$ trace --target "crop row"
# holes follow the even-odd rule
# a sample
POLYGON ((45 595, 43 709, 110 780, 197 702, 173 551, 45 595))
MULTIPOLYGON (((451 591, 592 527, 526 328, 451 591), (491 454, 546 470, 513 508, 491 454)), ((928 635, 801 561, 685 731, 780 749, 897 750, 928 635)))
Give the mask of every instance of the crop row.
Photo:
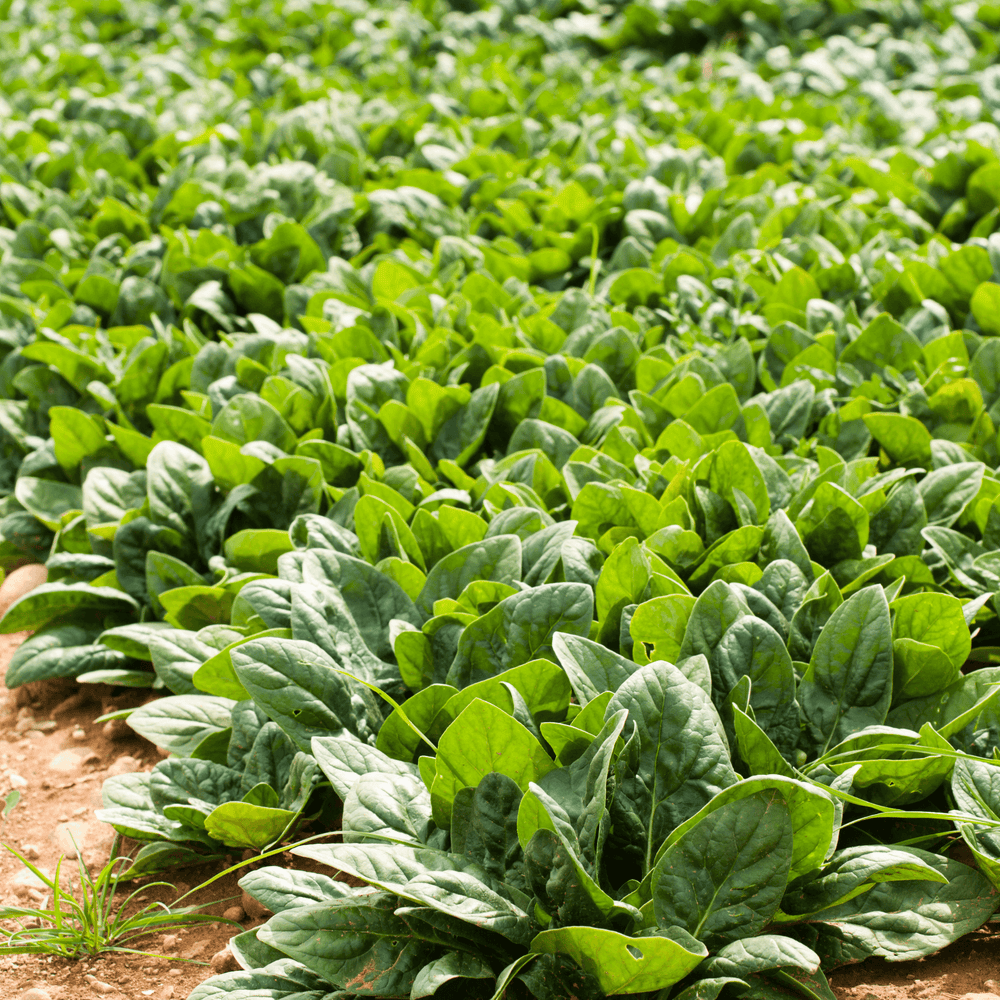
POLYGON ((108 779, 100 818, 142 843, 132 876, 329 831, 339 839, 294 850, 352 879, 266 867, 241 882, 274 916, 232 942, 242 968, 199 985, 191 999, 473 996, 688 999, 833 997, 823 970, 870 957, 921 958, 977 928, 1000 907, 1000 472, 1000 101, 995 8, 987 4, 772 4, 301 3, 0 5, 0 211, 0 564, 44 560, 49 581, 10 607, 0 631, 33 630, 9 664, 8 686, 59 677, 148 689, 163 696, 121 716, 170 755, 151 771, 108 779), (948 857, 960 840, 977 869, 948 857))

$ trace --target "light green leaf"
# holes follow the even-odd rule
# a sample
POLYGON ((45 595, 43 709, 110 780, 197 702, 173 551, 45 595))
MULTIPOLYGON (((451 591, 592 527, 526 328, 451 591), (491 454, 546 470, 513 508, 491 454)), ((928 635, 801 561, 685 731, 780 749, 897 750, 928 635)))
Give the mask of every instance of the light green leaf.
POLYGON ((674 931, 678 938, 656 934, 645 934, 640 937, 630 937, 612 930, 593 927, 564 927, 540 931, 531 942, 531 951, 543 954, 568 954, 587 972, 596 978, 607 995, 640 993, 666 988, 681 980, 698 965, 707 952, 702 944, 679 930, 674 931))

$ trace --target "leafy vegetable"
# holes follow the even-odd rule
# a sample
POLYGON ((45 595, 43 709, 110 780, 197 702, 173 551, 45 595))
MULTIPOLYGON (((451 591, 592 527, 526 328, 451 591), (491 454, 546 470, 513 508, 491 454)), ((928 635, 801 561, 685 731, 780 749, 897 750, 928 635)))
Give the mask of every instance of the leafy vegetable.
POLYGON ((1000 602, 999 299, 1000 207, 996 13, 992 5, 871 5, 562 3, 205 5, 184 8, 11 6, 0 28, 10 85, 0 137, 0 568, 45 561, 48 582, 10 606, 0 631, 33 631, 8 669, 9 685, 56 677, 148 687, 162 696, 129 714, 133 728, 172 754, 151 773, 108 780, 103 818, 145 844, 129 872, 287 841, 297 827, 344 830, 342 843, 308 851, 370 887, 276 875, 248 881, 276 917, 237 946, 244 968, 195 991, 428 996, 444 990, 546 997, 768 995, 794 981, 825 996, 824 968, 868 957, 923 956, 981 924, 995 910, 1000 602), (980 871, 946 857, 952 825, 980 871))

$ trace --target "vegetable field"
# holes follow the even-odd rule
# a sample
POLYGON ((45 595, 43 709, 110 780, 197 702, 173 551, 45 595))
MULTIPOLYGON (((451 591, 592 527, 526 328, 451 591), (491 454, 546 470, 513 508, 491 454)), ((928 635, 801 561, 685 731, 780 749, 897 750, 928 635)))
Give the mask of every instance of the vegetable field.
POLYGON ((32 631, 6 673, 9 687, 60 677, 161 695, 121 716, 169 755, 151 770, 107 779, 99 818, 140 843, 131 877, 331 834, 292 850, 329 874, 265 865, 241 883, 273 916, 231 942, 241 968, 198 985, 190 999, 347 1000, 351 997, 676 1000, 833 998, 824 972, 874 956, 896 961, 929 955, 983 925, 1000 905, 1000 5, 946 0, 538 0, 268 0, 248 5, 219 0, 0 1, 0 567, 45 562, 49 580, 9 608, 0 632, 32 631))

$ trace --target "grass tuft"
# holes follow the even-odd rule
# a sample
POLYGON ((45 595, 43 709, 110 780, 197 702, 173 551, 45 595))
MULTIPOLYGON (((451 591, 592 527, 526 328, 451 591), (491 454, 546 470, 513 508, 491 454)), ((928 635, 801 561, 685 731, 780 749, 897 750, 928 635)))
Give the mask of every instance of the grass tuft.
POLYGON ((72 959, 112 952, 129 953, 206 964, 134 947, 141 939, 157 933, 169 933, 194 925, 217 923, 240 924, 222 917, 198 912, 217 901, 178 908, 155 900, 131 914, 126 913, 130 904, 141 893, 157 887, 176 888, 170 882, 158 881, 138 888, 117 904, 116 892, 123 873, 133 858, 118 853, 122 838, 115 836, 110 859, 97 876, 93 877, 78 855, 79 895, 68 893, 59 885, 64 856, 59 859, 54 876, 49 877, 20 852, 6 843, 2 845, 42 882, 51 894, 51 903, 43 908, 0 906, 0 920, 14 920, 19 925, 0 946, 0 955, 29 954, 46 954, 72 959))

